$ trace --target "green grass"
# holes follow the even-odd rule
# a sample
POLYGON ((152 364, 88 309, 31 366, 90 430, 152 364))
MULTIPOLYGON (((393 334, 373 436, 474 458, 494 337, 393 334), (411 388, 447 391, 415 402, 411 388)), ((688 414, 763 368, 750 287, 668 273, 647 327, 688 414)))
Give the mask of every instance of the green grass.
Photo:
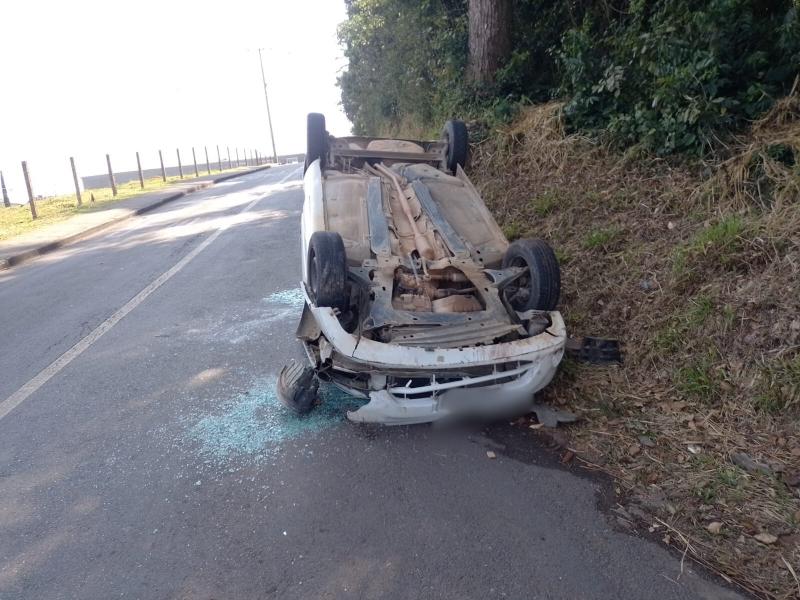
POLYGON ((584 240, 584 247, 588 249, 606 248, 619 237, 621 230, 618 228, 610 228, 595 230, 589 233, 584 240))
POLYGON ((551 191, 547 191, 533 200, 533 209, 535 214, 540 217, 545 217, 553 212, 559 204, 559 198, 557 193, 551 191))
POLYGON ((675 383, 677 388, 683 395, 705 401, 711 401, 719 392, 719 384, 712 368, 711 362, 706 358, 701 358, 678 370, 675 374, 675 383))
POLYGON ((701 257, 710 256, 715 261, 726 267, 731 263, 734 255, 742 249, 743 236, 747 233, 744 220, 739 215, 728 215, 716 223, 700 231, 687 243, 677 248, 673 256, 673 272, 678 276, 684 276, 701 261, 701 257))
POLYGON ((524 233, 523 229, 518 222, 513 222, 508 224, 503 227, 503 232, 508 241, 512 242, 522 237, 524 233))
MULTIPOLYGON (((114 197, 110 188, 82 191, 83 205, 79 207, 74 193, 35 200, 38 218, 33 221, 29 205, 15 206, 8 208, 0 207, 0 240, 6 240, 41 227, 67 219, 73 215, 90 212, 106 208, 114 202, 161 189, 179 182, 190 182, 195 178, 187 176, 183 180, 176 176, 167 178, 166 183, 159 177, 146 179, 144 191, 140 188, 139 180, 117 185, 118 195, 114 197), (91 195, 94 195, 95 202, 91 202, 91 195)), ((227 171, 211 170, 212 174, 227 171)), ((206 175, 205 170, 201 175, 206 175)))
POLYGON ((562 314, 564 318, 568 330, 573 329, 579 329, 587 324, 591 322, 589 314, 585 311, 577 307, 571 306, 565 308, 562 314))
POLYGON ((704 504, 708 505, 713 504, 717 497, 717 489, 715 485, 709 484, 705 484, 697 487, 695 491, 697 495, 701 500, 704 504))
POLYGON ((740 478, 737 469, 728 467, 717 470, 716 477, 721 484, 733 488, 738 487, 740 478))
POLYGON ((698 466, 707 470, 713 470, 713 475, 711 479, 703 482, 695 488, 696 495, 706 504, 712 504, 718 500, 724 501, 731 500, 740 499, 744 491, 741 486, 741 478, 738 469, 730 467, 719 468, 714 464, 713 460, 707 459, 701 456, 697 457, 698 466))
POLYGON ((731 215, 724 218, 717 223, 703 230, 695 236, 694 245, 700 247, 704 247, 708 245, 714 245, 718 247, 723 247, 736 245, 738 240, 744 229, 744 223, 741 217, 737 215, 731 215))
POLYGON ((563 266, 569 263, 573 258, 569 251, 562 248, 555 248, 554 250, 558 263, 563 266))
POLYGON ((687 317, 686 322, 690 328, 696 328, 703 325, 711 315, 714 309, 714 302, 708 295, 701 295, 690 302, 690 307, 687 313, 687 317))
POLYGON ((706 295, 700 295, 689 300, 688 306, 674 314, 668 322, 655 336, 654 343, 660 349, 666 352, 677 352, 685 340, 698 338, 698 329, 702 327, 713 314, 715 305, 713 299, 706 295))

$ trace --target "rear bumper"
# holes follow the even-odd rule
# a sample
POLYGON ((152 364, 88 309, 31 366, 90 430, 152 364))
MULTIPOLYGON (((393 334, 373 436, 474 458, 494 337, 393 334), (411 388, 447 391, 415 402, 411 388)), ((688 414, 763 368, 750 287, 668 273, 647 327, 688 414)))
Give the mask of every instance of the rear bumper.
POLYGON ((533 400, 533 394, 551 381, 563 356, 566 334, 563 320, 559 312, 551 313, 552 324, 548 331, 539 335, 510 342, 471 347, 435 349, 389 344, 361 338, 344 331, 331 308, 315 307, 307 300, 307 307, 320 334, 320 353, 323 359, 333 358, 333 369, 351 375, 369 375, 369 391, 351 389, 340 380, 336 384, 349 392, 362 397, 368 396, 371 402, 347 414, 352 421, 392 424, 408 424, 434 421, 447 416, 460 415, 496 416, 527 411, 533 400), (414 387, 399 382, 415 379, 414 387))

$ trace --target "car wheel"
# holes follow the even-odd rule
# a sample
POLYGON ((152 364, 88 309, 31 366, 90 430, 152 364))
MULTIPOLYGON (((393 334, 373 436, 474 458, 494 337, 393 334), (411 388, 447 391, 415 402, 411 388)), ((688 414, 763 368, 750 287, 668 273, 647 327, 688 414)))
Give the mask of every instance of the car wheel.
POLYGON ((276 387, 276 393, 281 402, 299 416, 310 412, 317 402, 319 382, 312 367, 302 367, 295 362, 284 367, 279 374, 276 387))
POLYGON ((347 273, 346 254, 342 238, 338 233, 332 232, 319 231, 312 234, 309 245, 308 256, 308 277, 311 296, 317 306, 332 307, 343 311, 348 307, 349 295, 347 289, 347 273))
POLYGON ((324 167, 328 149, 328 137, 324 115, 319 113, 309 113, 307 116, 307 147, 304 168, 304 173, 313 162, 320 157, 321 160, 321 167, 324 167))
POLYGON ((450 120, 445 123, 443 134, 443 139, 447 144, 447 151, 445 165, 450 172, 455 173, 458 166, 464 167, 466 163, 468 151, 468 134, 466 126, 464 122, 459 120, 450 120))
POLYGON ((539 310, 550 311, 555 309, 558 303, 560 295, 560 270, 558 261, 552 248, 544 241, 540 239, 522 239, 514 242, 508 247, 503 260, 503 268, 514 267, 522 267, 528 270, 519 277, 505 287, 505 294, 508 301, 515 310, 522 312, 529 310, 539 310))

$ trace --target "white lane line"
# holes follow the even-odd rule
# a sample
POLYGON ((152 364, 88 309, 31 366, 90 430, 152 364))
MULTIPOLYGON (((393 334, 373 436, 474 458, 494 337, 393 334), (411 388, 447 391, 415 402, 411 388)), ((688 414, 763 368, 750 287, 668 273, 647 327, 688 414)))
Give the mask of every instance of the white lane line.
POLYGON ((293 176, 301 173, 303 169, 299 168, 297 169, 292 171, 279 181, 278 183, 283 183, 289 179, 293 176))
MULTIPOLYGON (((0 421, 21 404, 93 344, 166 282, 179 272, 223 233, 231 224, 231 220, 221 225, 218 229, 180 260, 171 268, 150 283, 135 296, 102 323, 30 380, 10 396, 0 403, 0 421)), ((250 209, 264 197, 252 201, 236 214, 242 214, 250 209)))

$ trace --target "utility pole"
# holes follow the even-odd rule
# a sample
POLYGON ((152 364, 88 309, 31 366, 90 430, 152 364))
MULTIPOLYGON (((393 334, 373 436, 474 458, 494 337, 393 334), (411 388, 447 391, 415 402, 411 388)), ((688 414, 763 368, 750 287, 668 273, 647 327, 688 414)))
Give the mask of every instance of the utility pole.
POLYGON ((196 157, 195 149, 196 148, 192 147, 192 151, 194 167, 195 177, 199 177, 199 175, 196 157))
POLYGON ((159 153, 160 165, 162 175, 162 179, 165 183, 167 181, 167 177, 164 164, 162 152, 160 149, 158 152, 159 153))
POLYGON ((10 207, 11 205, 6 186, 2 171, 0 171, 0 187, 2 191, 3 202, 5 207, 10 207))
POLYGON ((75 162, 74 157, 70 157, 70 161, 76 195, 77 203, 78 207, 82 205, 82 200, 75 162))
POLYGON ((258 49, 262 80, 264 90, 270 134, 273 153, 273 159, 276 164, 277 162, 277 155, 272 124, 266 83, 263 65, 262 52, 262 48, 258 49))
POLYGON ((108 172, 109 181, 113 196, 116 197, 118 193, 113 171, 110 159, 110 155, 106 153, 106 157, 108 172))
POLYGON ((27 165, 27 161, 22 161, 21 164, 25 183, 29 200, 29 204, 31 213, 34 220, 38 218, 37 211, 35 205, 34 196, 33 192, 29 173, 27 165))
POLYGON ((141 189, 144 189, 144 184, 143 173, 141 165, 140 156, 138 151, 137 150, 136 155, 137 167, 139 180, 141 189))

